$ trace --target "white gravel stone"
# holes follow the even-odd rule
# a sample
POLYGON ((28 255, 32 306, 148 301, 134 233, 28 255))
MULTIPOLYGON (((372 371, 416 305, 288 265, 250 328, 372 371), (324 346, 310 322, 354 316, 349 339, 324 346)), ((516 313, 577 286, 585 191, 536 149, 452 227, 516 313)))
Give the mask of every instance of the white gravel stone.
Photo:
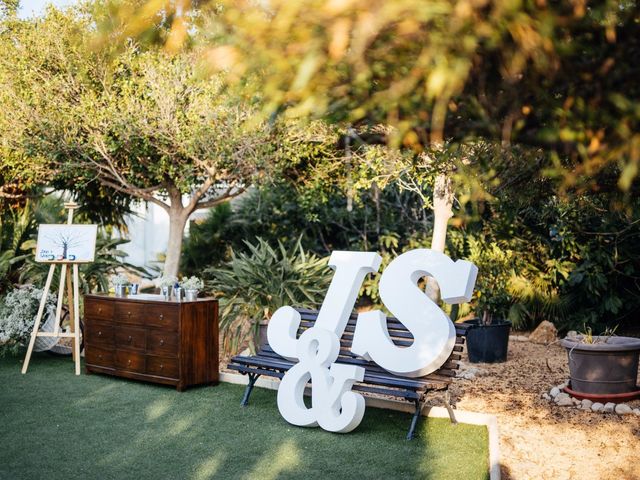
POLYGON ((544 392, 543 392, 541 396, 542 399, 549 401, 551 400, 551 397, 548 393, 544 392))
POLYGON ((559 388, 557 387, 553 387, 550 391, 549 393, 551 397, 555 399, 557 396, 557 395, 561 393, 559 388))
POLYGON ((604 404, 600 403, 601 402, 596 402, 591 406, 591 410, 595 412, 602 412, 604 409, 604 404))
POLYGON ((619 415, 626 415, 630 414, 634 411, 633 410, 629 405, 622 403, 615 406, 615 413, 619 415))
POLYGON ((562 400, 562 401, 569 400, 572 402, 571 398, 567 393, 561 392, 556 395, 554 399, 556 403, 562 400))
POLYGON ((637 408, 633 410, 633 413, 638 416, 640 416, 640 408, 637 408))
POLYGON ((566 381, 562 383, 557 386, 560 390, 562 390, 569 385, 569 381, 567 379, 566 381))
POLYGON ((605 403, 603 411, 606 413, 613 413, 615 409, 616 405, 616 404, 612 402, 605 403))
POLYGON ((559 394, 557 398, 556 396, 556 404, 559 406, 574 406, 574 403, 572 398, 568 396, 566 397, 560 397, 560 395, 559 394))
POLYGON ((587 399, 583 399, 581 402, 581 408, 585 410, 591 410, 593 403, 592 401, 587 399))

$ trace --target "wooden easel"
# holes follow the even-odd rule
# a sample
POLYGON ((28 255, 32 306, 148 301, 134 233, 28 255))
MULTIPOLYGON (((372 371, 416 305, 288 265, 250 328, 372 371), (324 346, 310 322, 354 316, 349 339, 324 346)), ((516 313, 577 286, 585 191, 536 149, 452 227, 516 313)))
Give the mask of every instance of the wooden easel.
MULTIPOLYGON (((73 359, 75 363, 75 374, 80 376, 80 338, 79 315, 79 283, 78 262, 60 261, 52 261, 49 270, 42 297, 36 317, 28 348, 22 369, 22 374, 26 374, 37 337, 73 338, 73 359), (61 270, 54 329, 54 332, 39 332, 48 294, 50 290, 56 265, 60 265, 61 270), (70 308, 70 333, 60 332, 60 322, 65 286, 66 279, 67 301, 70 308)), ((72 224, 74 211, 78 206, 75 202, 64 203, 64 208, 69 210, 67 224, 72 224)))

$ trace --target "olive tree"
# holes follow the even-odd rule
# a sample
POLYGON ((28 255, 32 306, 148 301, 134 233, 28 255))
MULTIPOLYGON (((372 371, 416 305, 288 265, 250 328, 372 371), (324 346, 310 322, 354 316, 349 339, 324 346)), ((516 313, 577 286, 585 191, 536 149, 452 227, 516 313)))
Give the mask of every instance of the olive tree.
POLYGON ((204 79, 195 53, 170 54, 160 49, 143 49, 131 40, 122 48, 92 48, 94 34, 91 16, 76 9, 61 11, 50 9, 43 19, 14 22, 2 34, 0 49, 1 94, 7 108, 1 117, 5 152, 39 166, 40 179, 78 193, 98 184, 106 203, 111 195, 156 204, 167 212, 170 220, 169 239, 164 271, 168 275, 177 275, 184 228, 191 212, 211 207, 239 195, 274 164, 277 153, 273 126, 254 116, 254 109, 247 99, 226 89, 219 76, 204 79))

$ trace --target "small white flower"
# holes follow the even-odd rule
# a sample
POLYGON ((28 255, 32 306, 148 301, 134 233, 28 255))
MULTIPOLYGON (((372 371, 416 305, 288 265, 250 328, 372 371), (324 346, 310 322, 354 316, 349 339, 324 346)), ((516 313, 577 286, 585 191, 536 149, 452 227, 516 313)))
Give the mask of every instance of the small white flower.
POLYGON ((180 283, 181 287, 186 290, 201 290, 204 286, 204 282, 199 277, 193 276, 191 277, 184 277, 180 283))
POLYGON ((112 275, 110 279, 112 284, 112 285, 116 286, 121 285, 127 285, 130 283, 128 278, 126 275, 122 274, 117 274, 119 275, 112 275))
POLYGON ((174 276, 163 276, 157 278, 156 281, 159 287, 172 287, 178 282, 178 278, 174 276))

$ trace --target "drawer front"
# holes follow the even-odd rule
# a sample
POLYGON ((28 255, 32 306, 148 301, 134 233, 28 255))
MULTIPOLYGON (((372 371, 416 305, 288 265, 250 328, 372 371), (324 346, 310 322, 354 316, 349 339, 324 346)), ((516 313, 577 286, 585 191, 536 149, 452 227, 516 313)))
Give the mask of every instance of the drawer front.
POLYGON ((179 379, 179 372, 178 359, 176 358, 156 356, 147 356, 147 374, 171 378, 179 379))
POLYGON ((179 313, 177 305, 147 305, 145 309, 145 321, 146 325, 150 326, 163 328, 165 330, 178 331, 178 323, 179 313))
POLYGON ((85 359, 87 364, 109 368, 114 368, 114 355, 113 350, 104 349, 88 345, 85 350, 85 359))
POLYGON ((86 342, 91 345, 106 346, 112 346, 114 342, 114 328, 112 324, 98 322, 91 320, 87 320, 84 333, 86 342))
POLYGON ((112 321, 114 312, 114 302, 108 300, 104 300, 85 297, 84 308, 85 317, 88 319, 96 319, 112 321))
POLYGON ((141 350, 144 350, 146 345, 146 330, 140 328, 121 326, 117 326, 115 333, 115 344, 117 348, 129 348, 141 350))
POLYGON ((114 320, 119 323, 134 325, 144 325, 144 319, 145 309, 149 306, 142 304, 138 304, 131 302, 126 302, 122 301, 116 303, 114 320))
POLYGON ((149 353, 162 355, 177 356, 178 352, 178 337, 176 333, 159 331, 149 330, 147 337, 147 344, 146 348, 149 353))
POLYGON ((116 350, 115 355, 115 366, 120 369, 140 373, 145 373, 145 356, 141 354, 130 351, 124 350, 116 350))

